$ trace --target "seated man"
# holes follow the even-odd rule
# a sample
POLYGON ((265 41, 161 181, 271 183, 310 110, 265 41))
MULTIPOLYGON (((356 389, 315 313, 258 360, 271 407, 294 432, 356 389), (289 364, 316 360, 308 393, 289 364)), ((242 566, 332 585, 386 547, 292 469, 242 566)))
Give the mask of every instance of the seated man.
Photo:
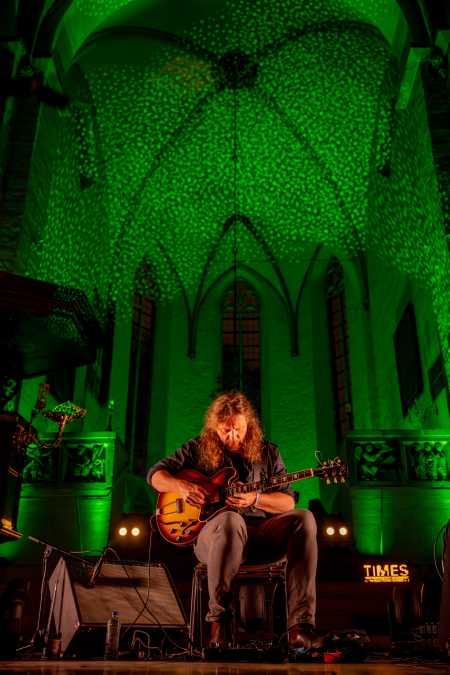
MULTIPOLYGON (((289 647, 310 649, 316 637, 314 630, 316 602, 315 580, 317 559, 316 522, 311 512, 303 509, 295 510, 294 491, 287 486, 276 491, 259 493, 251 492, 230 496, 226 500, 229 509, 219 512, 204 525, 196 541, 194 550, 198 559, 207 565, 209 604, 206 620, 211 623, 210 644, 224 645, 225 626, 230 617, 230 607, 232 583, 243 560, 253 563, 275 562, 286 556, 288 623, 289 647)), ((190 467, 210 476, 224 466, 233 466, 242 483, 264 480, 285 474, 286 470, 276 446, 264 439, 258 418, 248 399, 241 392, 230 392, 218 396, 207 409, 203 430, 200 436, 185 443, 170 456, 156 463, 148 472, 147 480, 158 492, 175 492, 189 503, 199 506, 204 505, 207 492, 202 486, 177 478, 177 472, 190 467)))

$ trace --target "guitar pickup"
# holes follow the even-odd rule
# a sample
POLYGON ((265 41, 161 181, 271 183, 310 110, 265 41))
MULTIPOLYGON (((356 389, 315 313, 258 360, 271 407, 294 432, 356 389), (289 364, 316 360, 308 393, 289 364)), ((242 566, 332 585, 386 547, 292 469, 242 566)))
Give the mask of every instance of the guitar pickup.
POLYGON ((179 498, 177 498, 175 502, 175 507, 176 513, 183 513, 183 499, 179 498))

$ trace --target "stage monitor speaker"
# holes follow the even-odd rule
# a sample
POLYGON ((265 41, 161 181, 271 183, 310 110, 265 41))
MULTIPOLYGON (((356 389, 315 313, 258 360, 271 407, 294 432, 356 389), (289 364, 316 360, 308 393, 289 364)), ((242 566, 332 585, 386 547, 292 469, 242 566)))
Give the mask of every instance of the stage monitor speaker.
POLYGON ((443 649, 447 649, 447 643, 450 639, 450 521, 448 521, 444 537, 443 564, 443 578, 441 596, 440 614, 438 636, 438 640, 439 646, 443 649))
POLYGON ((136 627, 171 628, 183 629, 187 627, 186 616, 171 578, 165 566, 158 563, 149 565, 134 563, 105 562, 93 587, 89 587, 86 567, 61 557, 56 566, 49 580, 49 589, 55 627, 56 632, 61 634, 61 653, 68 655, 80 656, 95 648, 96 655, 102 655, 105 628, 113 610, 118 611, 121 624, 126 626, 135 623, 136 627), (144 610, 148 591, 148 601, 144 610))

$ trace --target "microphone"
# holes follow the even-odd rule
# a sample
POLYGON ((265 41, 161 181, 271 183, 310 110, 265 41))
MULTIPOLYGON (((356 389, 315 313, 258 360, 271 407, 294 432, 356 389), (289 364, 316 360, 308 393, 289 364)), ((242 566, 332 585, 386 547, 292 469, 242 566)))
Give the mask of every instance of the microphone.
POLYGON ((96 581, 99 575, 104 561, 106 549, 105 549, 97 561, 95 565, 88 581, 88 587, 94 587, 96 581))

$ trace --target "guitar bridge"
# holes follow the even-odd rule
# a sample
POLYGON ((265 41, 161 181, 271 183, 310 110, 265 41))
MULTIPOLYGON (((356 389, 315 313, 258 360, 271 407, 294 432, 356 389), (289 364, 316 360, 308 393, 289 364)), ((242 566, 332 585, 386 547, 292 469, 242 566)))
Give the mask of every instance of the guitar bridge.
POLYGON ((175 504, 175 511, 180 514, 183 513, 184 509, 183 508, 183 499, 179 498, 177 498, 175 504))

